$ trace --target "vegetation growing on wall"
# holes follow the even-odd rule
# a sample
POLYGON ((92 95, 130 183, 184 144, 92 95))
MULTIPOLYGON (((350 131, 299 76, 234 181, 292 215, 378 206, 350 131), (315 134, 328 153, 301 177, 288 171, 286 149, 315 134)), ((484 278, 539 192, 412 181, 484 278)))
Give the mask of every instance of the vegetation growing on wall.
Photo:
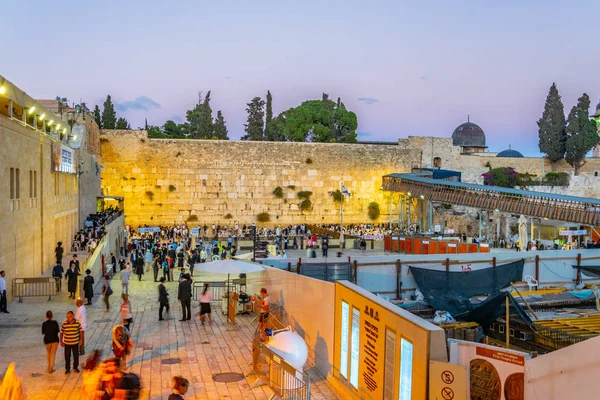
POLYGON ((338 189, 335 191, 331 192, 331 195, 334 201, 334 202, 339 203, 343 202, 343 196, 342 192, 338 189))
POLYGON ((198 219, 197 215, 191 215, 187 218, 187 222, 193 222, 198 221, 198 219))
POLYGON ((233 217, 231 213, 227 213, 224 217, 226 219, 232 219, 233 217))
POLYGON ((499 187, 512 188, 519 185, 518 173, 515 169, 511 167, 505 168, 494 168, 483 174, 482 175, 484 179, 484 185, 497 186, 499 187))
POLYGON ((307 198, 307 199, 302 200, 300 204, 299 205, 299 209, 304 212, 304 211, 308 211, 312 209, 312 204, 311 200, 307 198))
POLYGON ((553 186, 567 186, 569 185, 570 177, 568 173, 562 172, 548 172, 545 176, 545 177, 544 181, 553 186))
POLYGON ((153 200, 154 196, 154 192, 152 191, 146 191, 145 194, 147 198, 151 201, 153 200))
POLYGON ((172 192, 176 191, 176 187, 175 186, 171 184, 170 186, 169 184, 169 191, 172 192))
POLYGON ((309 200, 313 193, 310 191, 298 191, 297 194, 298 199, 303 200, 309 200))
POLYGON ((293 190, 297 189, 296 188, 296 186, 294 185, 288 185, 288 189, 293 190))
POLYGON ((270 216, 268 212, 261 212, 263 213, 259 213, 256 217, 257 222, 263 223, 271 221, 270 220, 270 216))
POLYGON ((378 203, 376 202, 370 202, 368 206, 368 217, 373 221, 380 217, 380 208, 378 203))
POLYGON ((313 162, 311 158, 310 157, 306 159, 305 162, 307 164, 312 164, 313 162))
POLYGON ((279 186, 277 186, 272 192, 275 197, 279 199, 283 197, 283 189, 279 186))

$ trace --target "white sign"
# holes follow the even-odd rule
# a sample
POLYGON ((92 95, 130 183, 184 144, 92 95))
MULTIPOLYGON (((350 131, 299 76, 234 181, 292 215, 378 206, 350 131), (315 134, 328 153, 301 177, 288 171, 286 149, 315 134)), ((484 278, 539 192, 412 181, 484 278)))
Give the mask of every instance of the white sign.
POLYGON ((488 248, 489 246, 489 244, 487 243, 482 243, 481 242, 480 247, 488 248))
POLYGON ((469 370, 469 377, 467 398, 492 398, 501 400, 524 399, 524 369, 525 361, 531 357, 526 353, 460 340, 448 339, 450 351, 450 363, 466 366, 469 370))
POLYGON ((452 248, 456 248, 457 246, 458 245, 454 243, 450 243, 449 242, 448 247, 452 248))
POLYGON ((587 230, 563 230, 559 231, 559 233, 560 236, 574 236, 585 235, 587 234, 587 230))
POLYGON ((429 398, 432 400, 446 400, 450 399, 457 400, 467 400, 467 368, 466 366, 436 361, 429 361, 429 398))
POLYGON ((401 241, 405 241, 406 239, 403 237, 400 238, 401 241))
POLYGON ((446 233, 449 234, 454 234, 455 232, 455 230, 450 228, 448 229, 446 229, 446 233))
POLYGON ((441 230, 441 225, 435 225, 434 228, 434 232, 440 232, 441 230))
POLYGON ((348 377, 348 351, 349 329, 349 306, 347 302, 342 302, 341 329, 341 339, 340 372, 343 377, 347 379, 348 377))
POLYGON ((413 370, 412 366, 413 362, 413 344, 403 338, 401 340, 400 369, 400 377, 399 400, 412 400, 412 374, 413 370))
POLYGON ((353 307, 352 314, 351 342, 351 350, 350 373, 350 382, 352 386, 358 389, 359 363, 359 356, 360 334, 360 311, 353 307))
POLYGON ((392 240, 398 240, 398 237, 392 237, 392 240))
POLYGON ((198 227, 196 228, 192 228, 191 231, 191 235, 194 236, 198 236, 199 234, 199 229, 198 227))
POLYGON ((158 227, 141 227, 139 228, 138 229, 138 233, 156 233, 161 231, 162 230, 158 227))
POLYGON ((57 172, 75 174, 76 172, 76 166, 74 150, 67 146, 63 145, 59 143, 52 143, 52 171, 57 172))
POLYGON ((421 243, 424 244, 428 244, 431 243, 427 240, 425 240, 421 243))

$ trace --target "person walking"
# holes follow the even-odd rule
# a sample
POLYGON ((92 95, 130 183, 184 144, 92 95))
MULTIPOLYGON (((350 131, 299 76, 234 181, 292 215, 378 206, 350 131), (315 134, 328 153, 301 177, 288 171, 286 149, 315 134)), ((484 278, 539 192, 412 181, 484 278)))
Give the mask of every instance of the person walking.
POLYGON ((5 313, 9 313, 7 309, 7 288, 5 280, 5 271, 0 271, 0 312, 5 313))
POLYGON ((65 279, 67 279, 69 298, 75 299, 77 288, 77 281, 79 273, 75 263, 71 262, 68 270, 65 275, 65 279))
POLYGON ((57 292, 61 292, 62 281, 64 270, 63 266, 58 263, 54 265, 52 272, 52 277, 56 278, 56 282, 57 292))
POLYGON ((60 333, 60 345, 64 348, 65 362, 65 374, 69 374, 71 371, 71 355, 73 355, 73 368, 74 372, 79 373, 79 351, 78 347, 83 343, 83 338, 81 328, 81 324, 76 320, 72 311, 67 311, 66 320, 63 322, 60 333))
POLYGON ((132 322, 133 317, 131 309, 131 304, 130 302, 127 294, 123 294, 122 297, 123 302, 122 303, 120 309, 121 317, 123 321, 122 323, 130 332, 130 326, 132 322))
POLYGON ((181 376, 174 376, 172 379, 172 385, 173 393, 169 395, 168 400, 184 400, 183 394, 184 395, 186 394, 189 387, 189 380, 181 376))
POLYGON ((94 289, 94 279, 92 275, 91 277, 91 271, 92 270, 88 269, 85 271, 86 275, 84 279, 84 286, 83 284, 84 291, 84 295, 87 300, 86 306, 87 305, 92 305, 92 301, 94 289))
POLYGON ((144 260, 145 264, 145 269, 147 273, 153 261, 153 255, 150 247, 148 247, 145 252, 144 260))
POLYGON ((209 322, 212 322, 211 311, 211 307, 210 303, 212 300, 212 293, 209 289, 209 283, 205 283, 203 290, 200 295, 200 301, 199 299, 200 307, 200 311, 199 315, 200 319, 202 325, 204 325, 204 316, 207 315, 209 322))
POLYGON ((162 262, 163 278, 165 278, 165 280, 169 280, 170 282, 169 267, 169 263, 167 259, 166 258, 162 260, 162 262))
POLYGON ((83 355, 85 352, 85 333, 87 326, 86 310, 82 299, 79 299, 76 301, 77 309, 75 313, 75 318, 81 325, 81 329, 82 335, 80 344, 79 349, 79 355, 83 355))
POLYGON ((160 284, 158 285, 159 299, 159 321, 163 321, 163 309, 167 308, 166 309, 167 314, 168 313, 170 308, 169 306, 168 293, 164 284, 166 280, 165 277, 161 277, 160 280, 160 284))
POLYGON ((48 364, 47 373, 54 373, 54 368, 55 357, 56 351, 59 344, 59 336, 60 328, 57 321, 53 320, 53 315, 52 311, 46 311, 46 321, 42 325, 42 332, 43 338, 47 353, 47 360, 48 364))
POLYGON ((109 300, 110 294, 111 296, 113 292, 111 286, 110 288, 110 284, 109 275, 105 275, 103 284, 102 293, 103 298, 106 308, 105 307, 105 312, 109 312, 110 310, 109 300))
POLYGON ((77 270, 77 274, 79 275, 81 274, 80 269, 80 264, 78 259, 77 258, 77 254, 73 254, 72 259, 69 263, 69 267, 70 269, 73 264, 76 270, 77 270))
POLYGON ((138 281, 141 281, 144 273, 144 259, 140 256, 136 259, 135 266, 136 273, 138 276, 138 281))
POLYGON ((185 274, 182 281, 179 283, 178 292, 178 300, 182 306, 182 319, 179 321, 186 321, 191 319, 191 307, 192 287, 189 274, 185 274))
POLYGON ((56 264, 62 264, 62 260, 64 252, 64 248, 62 247, 62 243, 60 240, 57 244, 57 247, 55 248, 56 264))
POLYGON ((110 256, 111 258, 111 262, 113 275, 116 274, 117 262, 115 255, 112 252, 110 256))
POLYGON ((129 262, 126 265, 125 269, 122 270, 120 274, 121 274, 121 278, 122 294, 128 294, 128 289, 129 281, 132 271, 131 273, 131 268, 129 262))
POLYGON ((157 282, 158 280, 158 273, 162 266, 161 260, 159 255, 157 254, 152 264, 153 264, 154 282, 157 282))
POLYGON ((126 369, 127 356, 130 354, 133 344, 131 340, 130 333, 125 326, 119 324, 114 327, 112 331, 112 340, 113 354, 120 360, 121 368, 126 369))

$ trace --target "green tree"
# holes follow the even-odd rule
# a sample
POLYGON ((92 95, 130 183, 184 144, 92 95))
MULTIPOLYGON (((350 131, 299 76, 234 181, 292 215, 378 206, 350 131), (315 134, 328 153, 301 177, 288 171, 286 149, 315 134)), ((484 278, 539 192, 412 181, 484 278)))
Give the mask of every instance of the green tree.
POLYGON ((337 103, 329 99, 328 95, 324 93, 321 100, 312 100, 303 102, 300 106, 286 110, 273 120, 272 124, 274 131, 273 136, 283 137, 283 140, 296 141, 352 143, 356 143, 356 130, 358 126, 356 114, 347 110, 344 104, 338 99, 337 103))
POLYGON ((264 111, 265 101, 258 97, 254 97, 250 103, 247 103, 246 111, 248 115, 246 124, 245 125, 245 129, 246 135, 242 136, 241 140, 246 140, 259 141, 264 140, 264 111))
POLYGON ((124 130, 130 130, 131 128, 130 124, 128 122, 125 118, 121 117, 119 117, 116 123, 115 128, 115 129, 124 130))
POLYGON ((575 170, 575 175, 578 175, 580 169, 585 163, 585 155, 597 144, 600 139, 597 132, 595 121, 589 119, 590 98, 585 92, 578 100, 577 105, 573 107, 567 120, 566 135, 567 133, 565 159, 575 170))
POLYGON ((208 91, 203 101, 197 104, 192 110, 187 110, 186 117, 190 127, 190 134, 191 138, 200 139, 211 139, 213 136, 213 127, 212 110, 210 106, 210 97, 211 91, 208 91))
POLYGON ((552 164, 552 169, 554 170, 556 162, 564 158, 566 150, 566 138, 564 108, 562 101, 555 83, 553 83, 549 91, 546 101, 542 117, 537 122, 539 129, 539 150, 547 155, 552 164))
POLYGON ((100 130, 101 128, 102 130, 102 119, 101 112, 97 104, 94 109, 94 119, 100 130))
POLYGON ((226 123, 223 116, 221 111, 220 110, 217 112, 217 116, 215 120, 214 126, 213 137, 214 139, 223 140, 229 140, 228 135, 228 130, 226 126, 226 123))
POLYGON ((161 130, 161 128, 157 126, 149 126, 147 130, 148 136, 150 138, 161 138, 165 137, 165 136, 161 130))
POLYGON ((270 91, 267 92, 266 101, 265 126, 264 129, 264 140, 272 141, 271 128, 270 126, 273 118, 272 103, 272 96, 270 92, 270 91))
POLYGON ((116 113, 112 100, 110 95, 107 95, 107 97, 103 104, 103 109, 101 119, 103 129, 115 129, 117 120, 116 113))

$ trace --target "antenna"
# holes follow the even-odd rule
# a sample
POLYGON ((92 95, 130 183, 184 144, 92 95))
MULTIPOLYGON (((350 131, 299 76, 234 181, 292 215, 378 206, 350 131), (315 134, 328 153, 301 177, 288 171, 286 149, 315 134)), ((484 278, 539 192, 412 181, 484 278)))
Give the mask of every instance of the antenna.
POLYGON ((468 122, 470 122, 470 115, 468 115, 468 122))

